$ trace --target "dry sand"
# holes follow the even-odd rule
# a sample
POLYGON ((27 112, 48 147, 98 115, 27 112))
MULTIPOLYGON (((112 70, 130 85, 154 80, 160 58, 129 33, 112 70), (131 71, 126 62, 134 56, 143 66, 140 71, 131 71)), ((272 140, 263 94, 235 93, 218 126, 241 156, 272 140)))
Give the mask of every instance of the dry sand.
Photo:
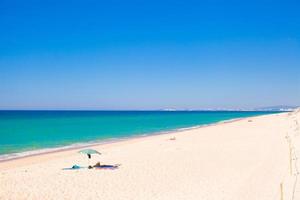
POLYGON ((132 200, 136 199, 143 200, 151 199, 166 200, 188 199, 223 200, 280 200, 282 194, 283 200, 300 199, 300 188, 297 182, 297 158, 300 154, 300 110, 292 113, 284 113, 248 118, 228 123, 223 123, 212 126, 168 134, 128 140, 110 144, 106 144, 92 147, 102 152, 102 156, 93 156, 92 163, 100 160, 102 164, 121 164, 118 170, 105 170, 85 169, 69 171, 61 170, 65 167, 69 167, 74 164, 87 165, 87 159, 73 150, 29 157, 0 163, 0 199, 86 199, 121 200, 125 199, 132 200), (173 136, 176 140, 170 140, 173 136), (279 186, 282 185, 282 192, 279 186))

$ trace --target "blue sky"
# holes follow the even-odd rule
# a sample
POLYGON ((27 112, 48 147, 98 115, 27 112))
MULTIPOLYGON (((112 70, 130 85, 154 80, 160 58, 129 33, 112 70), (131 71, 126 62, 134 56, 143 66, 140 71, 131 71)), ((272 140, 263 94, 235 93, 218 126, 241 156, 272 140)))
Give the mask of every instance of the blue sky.
POLYGON ((248 108, 277 105, 300 105, 300 2, 295 1, 140 1, 26 1, 0 0, 0 109, 140 109, 183 108, 191 109, 212 108, 248 108))

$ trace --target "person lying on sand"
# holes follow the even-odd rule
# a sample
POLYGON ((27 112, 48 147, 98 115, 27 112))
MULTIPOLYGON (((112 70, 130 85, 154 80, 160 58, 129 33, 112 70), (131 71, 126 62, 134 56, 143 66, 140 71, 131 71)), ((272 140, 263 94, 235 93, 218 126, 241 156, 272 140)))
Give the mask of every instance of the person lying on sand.
POLYGON ((100 162, 98 162, 92 167, 101 167, 101 166, 100 162))
POLYGON ((98 162, 92 167, 95 169, 109 169, 113 170, 114 169, 118 169, 121 164, 110 165, 106 165, 105 163, 105 165, 101 165, 100 162, 98 162))

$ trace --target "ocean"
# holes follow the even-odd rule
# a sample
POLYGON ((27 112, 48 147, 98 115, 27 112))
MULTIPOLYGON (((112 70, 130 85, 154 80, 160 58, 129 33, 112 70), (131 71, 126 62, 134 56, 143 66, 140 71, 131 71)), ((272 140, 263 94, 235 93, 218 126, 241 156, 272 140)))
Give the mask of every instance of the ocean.
POLYGON ((84 146, 90 144, 123 139, 127 138, 161 133, 166 132, 179 130, 185 128, 207 125, 227 120, 275 113, 277 112, 245 111, 0 111, 0 160, 21 156, 33 154, 37 152, 48 151, 77 146, 84 146))

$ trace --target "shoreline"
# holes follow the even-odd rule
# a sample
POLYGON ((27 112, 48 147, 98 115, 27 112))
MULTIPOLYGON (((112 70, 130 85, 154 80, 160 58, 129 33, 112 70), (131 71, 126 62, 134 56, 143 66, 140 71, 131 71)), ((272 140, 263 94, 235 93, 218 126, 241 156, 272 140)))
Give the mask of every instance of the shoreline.
POLYGON ((207 124, 193 126, 184 128, 180 128, 167 131, 161 131, 132 136, 119 138, 115 138, 105 139, 101 141, 96 140, 84 143, 74 143, 74 144, 57 147, 49 148, 44 148, 33 150, 27 151, 8 154, 4 154, 0 155, 0 163, 2 163, 20 159, 33 157, 37 156, 63 152, 68 151, 78 150, 84 148, 93 147, 101 145, 113 144, 115 143, 144 138, 156 136, 160 135, 164 135, 176 133, 185 131, 189 130, 198 129, 210 126, 215 126, 219 124, 230 123, 244 119, 256 117, 261 116, 276 114, 280 114, 278 113, 271 113, 273 114, 268 114, 249 117, 241 118, 236 118, 227 120, 223 120, 218 122, 207 124), (24 155, 15 155, 17 154, 26 154, 24 155), (9 158, 1 158, 7 156, 9 158))
POLYGON ((236 118, 227 120, 223 120, 213 123, 193 126, 184 128, 180 128, 167 131, 152 132, 152 133, 137 135, 127 137, 119 138, 104 139, 104 140, 96 142, 91 141, 86 143, 80 144, 82 143, 76 143, 69 145, 59 147, 49 148, 36 149, 36 150, 20 152, 16 153, 0 155, 0 164, 3 163, 32 157, 36 157, 44 155, 52 154, 71 151, 78 150, 83 148, 94 147, 101 145, 106 145, 133 140, 151 137, 162 135, 173 134, 181 132, 190 130, 199 129, 211 126, 216 126, 220 124, 232 123, 237 121, 249 119, 262 116, 270 115, 274 115, 283 113, 287 113, 285 112, 282 112, 278 113, 274 113, 255 116, 247 117, 236 118), (10 158, 1 158, 7 155, 10 158), (13 156, 16 154, 26 154, 24 155, 19 155, 13 156))

